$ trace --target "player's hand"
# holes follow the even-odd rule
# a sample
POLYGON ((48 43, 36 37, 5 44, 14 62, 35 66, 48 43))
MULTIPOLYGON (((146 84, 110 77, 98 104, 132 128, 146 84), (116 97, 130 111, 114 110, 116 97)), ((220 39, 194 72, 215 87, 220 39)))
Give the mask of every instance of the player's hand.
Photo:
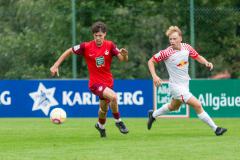
POLYGON ((128 55, 128 51, 124 48, 121 48, 120 50, 120 54, 125 57, 126 56, 128 55))
POLYGON ((157 76, 154 76, 153 79, 154 85, 157 87, 161 85, 162 84, 162 80, 157 76))
POLYGON ((51 75, 54 76, 57 74, 57 76, 59 76, 59 72, 58 67, 57 68, 54 64, 50 69, 51 75))
POLYGON ((207 62, 205 65, 206 67, 210 69, 210 72, 213 68, 213 64, 211 62, 207 62))

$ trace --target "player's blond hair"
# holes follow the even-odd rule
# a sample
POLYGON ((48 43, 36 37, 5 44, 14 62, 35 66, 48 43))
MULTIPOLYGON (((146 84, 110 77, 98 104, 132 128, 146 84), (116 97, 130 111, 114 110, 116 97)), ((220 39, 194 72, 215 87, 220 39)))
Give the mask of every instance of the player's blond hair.
POLYGON ((177 32, 181 37, 182 35, 182 33, 178 26, 170 26, 166 32, 166 36, 168 36, 169 37, 172 33, 177 32))

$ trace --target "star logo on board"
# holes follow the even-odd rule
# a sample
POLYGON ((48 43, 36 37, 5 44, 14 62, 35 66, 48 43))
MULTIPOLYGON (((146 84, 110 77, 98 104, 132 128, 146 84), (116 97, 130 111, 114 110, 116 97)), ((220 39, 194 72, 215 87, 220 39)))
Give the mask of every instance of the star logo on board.
POLYGON ((52 107, 58 105, 58 103, 56 99, 54 98, 54 94, 56 89, 55 87, 47 89, 42 83, 39 83, 38 90, 35 92, 29 93, 29 96, 33 99, 34 103, 32 109, 32 111, 41 110, 47 116, 49 112, 51 106, 52 107))

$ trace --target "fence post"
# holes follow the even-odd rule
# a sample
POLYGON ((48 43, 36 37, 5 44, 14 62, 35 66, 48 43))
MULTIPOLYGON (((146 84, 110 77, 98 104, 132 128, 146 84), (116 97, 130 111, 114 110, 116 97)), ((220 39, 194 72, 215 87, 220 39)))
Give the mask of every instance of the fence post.
MULTIPOLYGON (((75 0, 72 0, 72 44, 73 46, 76 45, 76 10, 75 5, 76 7, 75 2, 76 4, 75 0)), ((76 55, 73 54, 72 57, 72 70, 73 78, 76 79, 77 77, 77 59, 76 55)))
MULTIPOLYGON (((192 47, 195 47, 195 38, 194 23, 194 0, 190 0, 190 42, 192 47)), ((190 59, 190 68, 191 66, 190 70, 191 68, 190 73, 192 78, 196 78, 196 75, 195 62, 193 59, 190 59)))

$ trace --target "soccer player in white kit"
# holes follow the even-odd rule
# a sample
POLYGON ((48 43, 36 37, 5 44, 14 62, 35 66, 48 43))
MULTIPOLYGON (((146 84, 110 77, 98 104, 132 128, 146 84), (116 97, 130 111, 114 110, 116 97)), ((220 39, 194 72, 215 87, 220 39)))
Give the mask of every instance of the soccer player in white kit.
POLYGON ((148 121, 147 126, 150 131, 153 123, 157 117, 172 111, 178 110, 182 103, 185 103, 193 107, 197 114, 199 118, 208 125, 210 126, 217 136, 224 134, 228 130, 217 126, 211 118, 204 110, 199 100, 194 96, 193 96, 189 90, 189 82, 190 78, 188 72, 189 61, 188 63, 189 56, 205 66, 211 70, 213 69, 213 63, 209 62, 202 56, 197 53, 190 45, 185 43, 181 43, 182 41, 182 33, 180 29, 176 26, 171 26, 166 32, 166 34, 169 38, 170 46, 164 50, 162 50, 155 54, 148 62, 148 66, 153 79, 154 85, 157 86, 161 85, 162 81, 160 77, 156 73, 155 68, 155 64, 160 62, 164 62, 166 66, 167 70, 169 74, 169 83, 170 93, 172 97, 171 102, 163 105, 162 107, 155 111, 151 110, 148 113, 148 121))

